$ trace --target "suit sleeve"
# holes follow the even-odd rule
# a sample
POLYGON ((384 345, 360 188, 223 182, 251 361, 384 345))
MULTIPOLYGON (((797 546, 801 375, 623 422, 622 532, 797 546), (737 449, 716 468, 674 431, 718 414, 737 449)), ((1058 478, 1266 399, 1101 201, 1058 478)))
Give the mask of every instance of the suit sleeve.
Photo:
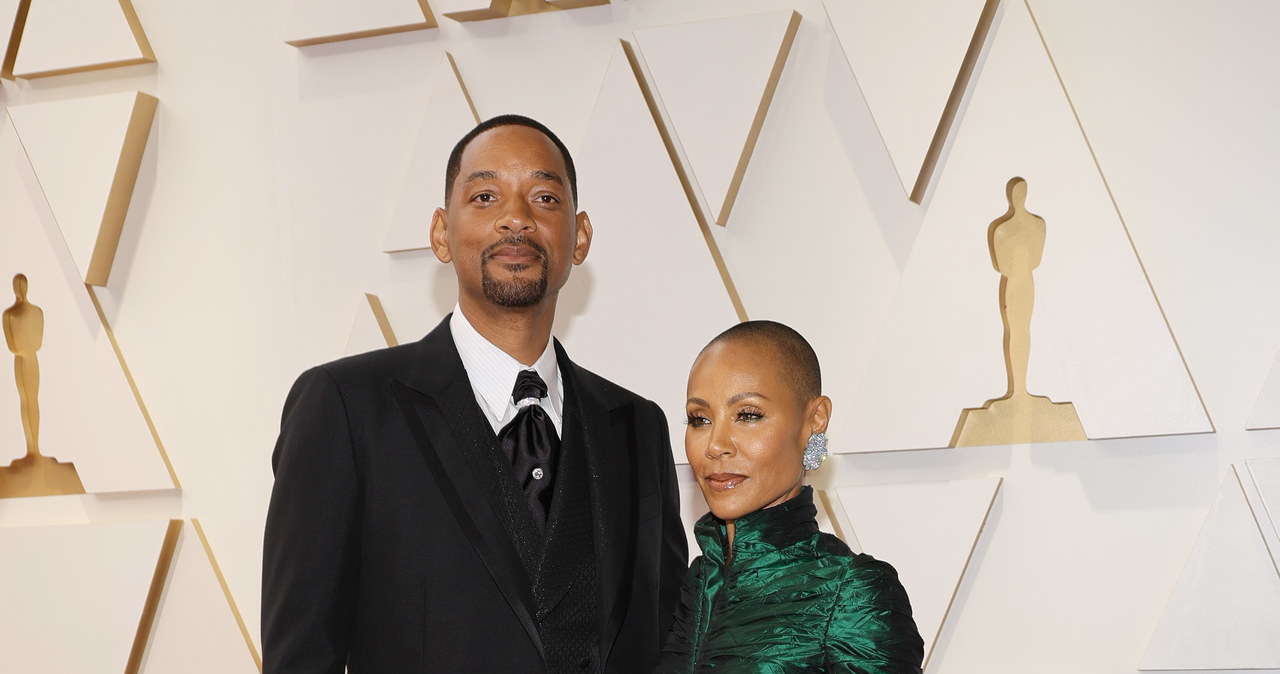
POLYGON ((675 471, 668 424, 665 415, 657 405, 652 404, 658 419, 660 451, 660 491, 662 507, 662 548, 660 560, 659 635, 663 641, 668 635, 680 597, 683 580, 689 568, 687 539, 680 515, 680 496, 675 471))
POLYGON ((359 565, 359 487, 347 411, 340 391, 329 372, 315 367, 298 378, 287 399, 272 462, 275 477, 264 533, 262 600, 263 674, 330 673, 341 674, 345 669, 355 607, 359 565))
POLYGON ((840 588, 838 600, 828 626, 825 648, 828 672, 851 674, 920 674, 923 657, 923 643, 913 619, 908 597, 893 568, 885 562, 873 560, 867 564, 854 568, 840 588))

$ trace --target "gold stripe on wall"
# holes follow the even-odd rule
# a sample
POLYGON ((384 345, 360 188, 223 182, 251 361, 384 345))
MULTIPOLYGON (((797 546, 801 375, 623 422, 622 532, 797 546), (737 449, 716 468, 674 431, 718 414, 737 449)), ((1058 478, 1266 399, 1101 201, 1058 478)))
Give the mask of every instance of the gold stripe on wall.
POLYGON ((657 106, 656 100, 643 74, 637 57, 631 44, 625 40, 619 40, 650 112, 682 187, 726 290, 740 321, 744 322, 749 320, 744 306, 715 240, 702 209, 698 203, 696 195, 686 170, 680 162, 669 130, 664 123, 657 106))
POLYGON ((217 562, 208 540, 198 519, 192 517, 191 521, 196 531, 233 615, 240 629, 248 649, 256 665, 258 672, 262 673, 262 658, 253 643, 248 629, 232 595, 224 576, 217 562))
POLYGON ((977 62, 988 41, 991 28, 1001 0, 987 0, 966 53, 923 163, 909 198, 913 202, 921 205, 931 183, 947 139, 951 134, 960 105, 970 89, 977 62))
POLYGON ((137 403, 171 479, 174 489, 181 489, 181 485, 166 451, 130 371, 120 348, 99 301, 92 286, 85 284, 85 289, 91 300, 106 334, 114 351, 122 371, 137 403))
POLYGON ((154 626, 163 590, 171 568, 181 528, 182 520, 173 518, 168 524, 150 586, 144 605, 124 674, 135 674, 139 672, 151 632, 154 626))

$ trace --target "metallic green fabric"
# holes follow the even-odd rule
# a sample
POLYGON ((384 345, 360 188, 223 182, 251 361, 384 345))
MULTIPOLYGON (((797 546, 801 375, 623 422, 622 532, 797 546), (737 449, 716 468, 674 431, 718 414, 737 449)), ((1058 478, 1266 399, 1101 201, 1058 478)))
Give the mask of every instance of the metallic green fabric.
POLYGON ((754 673, 831 672, 870 674, 920 673, 924 646, 911 615, 909 600, 892 567, 865 554, 854 554, 841 540, 818 530, 811 488, 805 487, 800 495, 778 506, 758 511, 736 521, 732 557, 728 556, 726 524, 709 513, 695 524, 695 534, 704 553, 692 565, 682 592, 681 604, 657 672, 749 672, 754 673))

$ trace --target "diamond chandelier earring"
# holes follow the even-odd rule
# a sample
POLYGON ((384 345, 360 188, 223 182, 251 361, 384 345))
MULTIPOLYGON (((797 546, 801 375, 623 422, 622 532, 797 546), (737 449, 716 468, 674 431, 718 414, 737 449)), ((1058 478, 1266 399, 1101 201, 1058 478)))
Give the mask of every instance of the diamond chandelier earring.
POLYGON ((827 447, 827 438, 824 433, 820 432, 810 434, 804 453, 802 461, 803 467, 807 470, 815 470, 819 468, 827 457, 829 453, 827 447))

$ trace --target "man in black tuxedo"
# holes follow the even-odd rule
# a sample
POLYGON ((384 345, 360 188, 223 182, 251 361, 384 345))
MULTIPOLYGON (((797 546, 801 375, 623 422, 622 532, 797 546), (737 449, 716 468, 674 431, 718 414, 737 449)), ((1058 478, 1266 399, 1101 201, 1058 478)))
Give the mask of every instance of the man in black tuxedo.
POLYGON ((457 143, 447 169, 445 205, 431 219, 431 238, 436 257, 453 265, 460 286, 457 308, 419 342, 343 359, 305 371, 288 396, 273 460, 275 480, 265 531, 262 616, 263 672, 478 672, 648 672, 655 663, 671 619, 688 559, 666 422, 658 406, 574 364, 551 334, 558 292, 589 250, 592 226, 585 212, 577 212, 576 175, 570 155, 554 134, 532 119, 507 115, 484 122, 457 143))

